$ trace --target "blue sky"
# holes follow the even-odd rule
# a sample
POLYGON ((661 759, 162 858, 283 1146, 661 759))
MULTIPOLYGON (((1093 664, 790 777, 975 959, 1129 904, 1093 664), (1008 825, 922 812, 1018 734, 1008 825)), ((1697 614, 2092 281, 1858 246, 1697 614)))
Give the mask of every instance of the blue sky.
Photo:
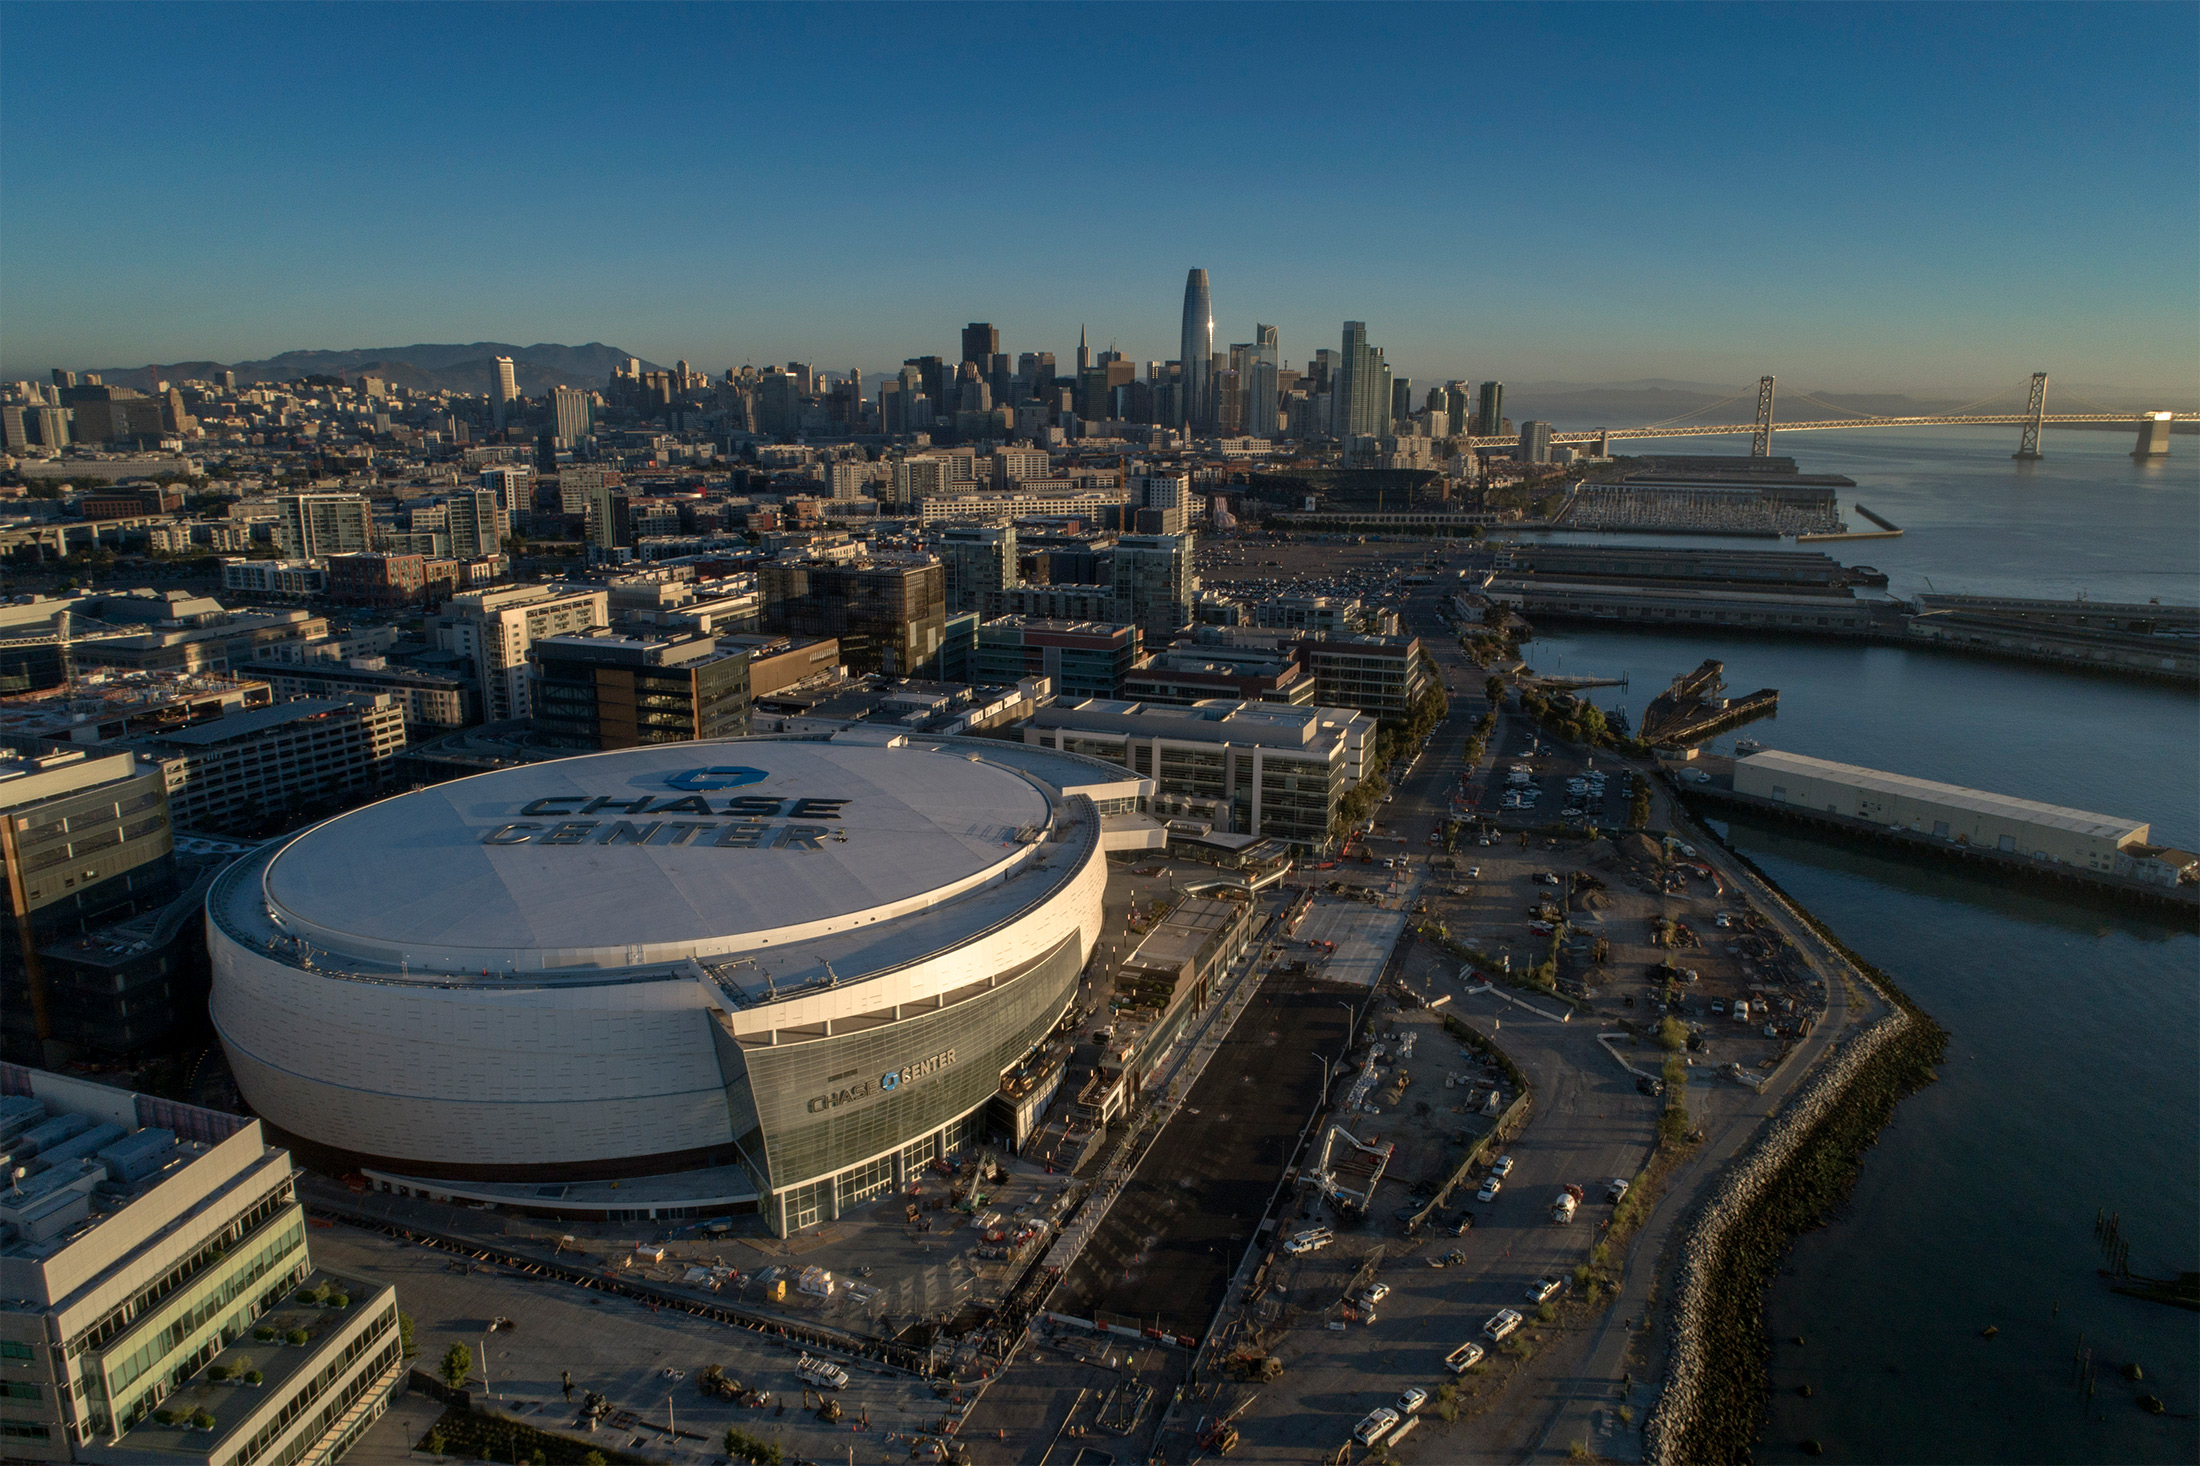
POLYGON ((964 321, 994 321, 1008 350, 1073 351, 1080 322, 1136 359, 1173 356, 1184 270, 1210 270, 1219 344, 1274 323, 1294 364, 1362 318, 1400 373, 1435 378, 1740 381, 1770 370, 1803 389, 1985 392, 2043 367, 2068 384, 2200 402, 2200 9, 2190 4, 2054 6, 784 6, 40 5, 8 0, 0 49, 0 371, 260 357, 286 349, 479 340, 603 342, 704 368, 793 358, 878 371, 918 353, 954 353, 964 321))

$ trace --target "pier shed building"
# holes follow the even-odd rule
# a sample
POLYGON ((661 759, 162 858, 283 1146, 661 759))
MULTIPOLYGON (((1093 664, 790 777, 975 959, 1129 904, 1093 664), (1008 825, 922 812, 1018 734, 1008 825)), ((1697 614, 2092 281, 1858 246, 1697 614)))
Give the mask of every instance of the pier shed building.
POLYGON ((1823 812, 1985 849, 2100 873, 2117 873, 2119 852, 2148 842, 2150 824, 1780 751, 1766 750, 1734 761, 1734 792, 1814 812, 1823 812))

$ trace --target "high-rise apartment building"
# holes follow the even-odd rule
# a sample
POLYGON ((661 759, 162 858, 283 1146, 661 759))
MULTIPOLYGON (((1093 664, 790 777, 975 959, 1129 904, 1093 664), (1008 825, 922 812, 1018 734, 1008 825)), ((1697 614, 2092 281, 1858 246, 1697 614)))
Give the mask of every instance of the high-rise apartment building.
POLYGON ((435 626, 438 646, 472 658, 481 688, 483 716, 489 721, 527 716, 531 710, 528 654, 534 639, 608 626, 608 592, 601 588, 527 585, 457 594, 448 601, 435 626))
POLYGON ((1389 374, 1381 349, 1368 344, 1365 323, 1347 320, 1344 325, 1335 386, 1333 412, 1335 436, 1344 439, 1381 436, 1389 432, 1391 401, 1389 374))
POLYGON ((1519 463, 1531 465, 1548 465, 1551 461, 1551 426, 1549 422, 1533 420, 1521 423, 1517 456, 1519 463))
POLYGON ((259 1121, 31 1068, 0 1070, 0 1142, 13 1150, 14 1184, 0 1196, 0 1222, 10 1239, 0 1262, 0 1429, 0 1456, 11 1462, 164 1462, 235 1466, 322 1466, 337 1461, 379 1417, 405 1375, 404 1342, 394 1288, 316 1269, 290 1152, 268 1145, 259 1121))
POLYGON ((553 389, 552 398, 554 436, 568 444, 576 444, 593 432, 593 407, 592 394, 585 390, 560 386, 553 389))
POLYGON ((1000 591, 1021 584, 1018 569, 1016 532, 1013 525, 953 524, 939 529, 932 544, 942 563, 947 612, 982 611, 987 591, 1000 591))
POLYGON ((365 552, 373 548, 373 529, 368 502, 362 495, 312 494, 275 495, 273 502, 278 515, 275 533, 279 548, 289 555, 310 558, 365 552))
POLYGON ((505 514, 496 491, 487 487, 445 496, 442 503, 446 511, 446 527, 451 555, 463 559, 477 559, 501 555, 505 528, 505 514))
POLYGON ((509 425, 513 405, 518 397, 515 367, 512 357, 495 357, 496 379, 492 396, 492 411, 494 426, 500 431, 509 425))
POLYGON ((1115 623, 1138 625, 1150 639, 1166 637, 1192 621, 1198 583, 1194 570, 1195 535, 1185 534, 1128 534, 1119 539, 1112 553, 1114 613, 1109 619, 1115 623))
POLYGON ((1503 434, 1503 383, 1496 381, 1485 381, 1479 386, 1478 402, 1473 432, 1474 436, 1495 437, 1503 434))
POLYGON ((1180 339, 1180 361, 1182 365, 1180 424, 1193 432, 1211 428, 1215 414, 1212 389, 1213 323, 1208 274, 1203 268, 1190 269, 1184 293, 1180 339))
POLYGON ((1278 328, 1256 323, 1255 340, 1251 343, 1239 379, 1239 390, 1244 400, 1241 433, 1260 438, 1273 438, 1278 432, 1280 351, 1278 328))

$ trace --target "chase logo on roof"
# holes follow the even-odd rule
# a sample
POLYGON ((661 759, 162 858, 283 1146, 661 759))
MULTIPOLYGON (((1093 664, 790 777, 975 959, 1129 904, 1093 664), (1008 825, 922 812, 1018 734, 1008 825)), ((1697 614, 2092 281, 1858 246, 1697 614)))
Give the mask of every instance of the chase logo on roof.
POLYGON ((715 766, 684 771, 667 777, 665 781, 672 788, 690 792, 713 791, 739 787, 759 782, 769 777, 767 771, 743 766, 715 766))

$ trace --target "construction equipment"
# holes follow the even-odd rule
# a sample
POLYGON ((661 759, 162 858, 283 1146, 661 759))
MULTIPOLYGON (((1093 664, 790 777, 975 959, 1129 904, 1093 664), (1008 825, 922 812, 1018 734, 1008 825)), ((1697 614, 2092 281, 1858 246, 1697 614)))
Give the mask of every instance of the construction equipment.
POLYGON ((1283 1371, 1283 1362, 1272 1355, 1250 1351, 1241 1351, 1230 1356, 1228 1364, 1243 1379, 1253 1382, 1266 1382, 1277 1378, 1283 1371))
POLYGON ((742 1386, 738 1380, 726 1375, 719 1364, 713 1363, 704 1370, 698 1380, 699 1387, 706 1397, 731 1400, 742 1394, 742 1386))
POLYGON ((813 1397, 815 1401, 814 1410, 815 1416, 819 1421, 829 1424, 836 1423, 843 1418, 844 1412, 838 1400, 828 1393, 804 1386, 802 1402, 804 1409, 813 1409, 813 1397))
MULTIPOLYGON (((1227 1413, 1217 1418, 1200 1433, 1196 1442, 1198 1448, 1219 1455, 1226 1455, 1240 1443, 1240 1433, 1232 1422, 1250 1407, 1257 1396, 1250 1395, 1227 1413)), ((1280 1372, 1280 1362, 1275 1361, 1280 1372)))

